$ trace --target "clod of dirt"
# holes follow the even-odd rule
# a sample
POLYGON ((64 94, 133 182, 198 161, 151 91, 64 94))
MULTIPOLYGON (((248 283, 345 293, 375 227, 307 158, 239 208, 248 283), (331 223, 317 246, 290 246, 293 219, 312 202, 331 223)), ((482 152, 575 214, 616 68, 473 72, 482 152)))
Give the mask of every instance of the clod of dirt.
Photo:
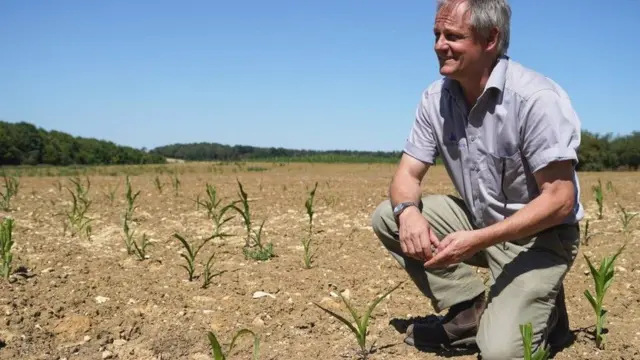
POLYGON ((91 326, 91 321, 88 317, 84 316, 77 315, 73 315, 62 319, 57 322, 52 332, 62 341, 73 341, 77 339, 81 335, 85 334, 90 330, 91 326))

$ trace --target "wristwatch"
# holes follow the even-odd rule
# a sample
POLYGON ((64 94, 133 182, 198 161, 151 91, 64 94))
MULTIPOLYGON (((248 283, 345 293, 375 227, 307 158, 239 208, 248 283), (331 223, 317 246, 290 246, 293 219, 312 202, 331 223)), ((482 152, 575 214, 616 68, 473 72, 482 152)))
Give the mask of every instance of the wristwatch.
POLYGON ((403 202, 397 205, 396 206, 393 210, 394 217, 396 221, 397 222, 400 215, 405 209, 412 206, 416 206, 421 212, 422 210, 422 202, 421 200, 416 203, 417 202, 403 202))

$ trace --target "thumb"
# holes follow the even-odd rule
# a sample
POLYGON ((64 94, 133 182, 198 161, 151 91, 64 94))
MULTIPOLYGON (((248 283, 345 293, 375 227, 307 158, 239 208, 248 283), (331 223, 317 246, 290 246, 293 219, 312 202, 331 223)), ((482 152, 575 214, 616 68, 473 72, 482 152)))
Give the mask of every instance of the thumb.
POLYGON ((452 235, 449 234, 444 237, 442 241, 440 241, 438 247, 437 251, 440 252, 441 252, 449 246, 449 245, 453 240, 453 239, 452 235))

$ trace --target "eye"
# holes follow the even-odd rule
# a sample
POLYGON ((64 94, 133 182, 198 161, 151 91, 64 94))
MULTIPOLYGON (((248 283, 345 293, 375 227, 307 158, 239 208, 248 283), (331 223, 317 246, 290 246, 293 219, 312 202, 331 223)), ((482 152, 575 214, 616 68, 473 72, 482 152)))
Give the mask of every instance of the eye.
POLYGON ((455 41, 459 40, 463 38, 461 35, 453 33, 447 33, 445 36, 447 40, 451 41, 455 41))

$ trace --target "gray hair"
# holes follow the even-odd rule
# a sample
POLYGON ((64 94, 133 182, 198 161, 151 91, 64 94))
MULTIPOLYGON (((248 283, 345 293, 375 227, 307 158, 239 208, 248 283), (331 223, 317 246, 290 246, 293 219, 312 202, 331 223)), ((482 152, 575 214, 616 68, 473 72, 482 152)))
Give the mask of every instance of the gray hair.
MULTIPOLYGON (((510 26, 511 10, 506 0, 461 0, 469 5, 470 17, 470 22, 472 27, 482 36, 486 39, 489 35, 491 29, 495 27, 499 29, 500 33, 497 48, 499 57, 505 55, 508 49, 510 40, 510 26)), ((461 1, 459 0, 437 0, 437 11, 444 5, 453 1, 461 1)))

